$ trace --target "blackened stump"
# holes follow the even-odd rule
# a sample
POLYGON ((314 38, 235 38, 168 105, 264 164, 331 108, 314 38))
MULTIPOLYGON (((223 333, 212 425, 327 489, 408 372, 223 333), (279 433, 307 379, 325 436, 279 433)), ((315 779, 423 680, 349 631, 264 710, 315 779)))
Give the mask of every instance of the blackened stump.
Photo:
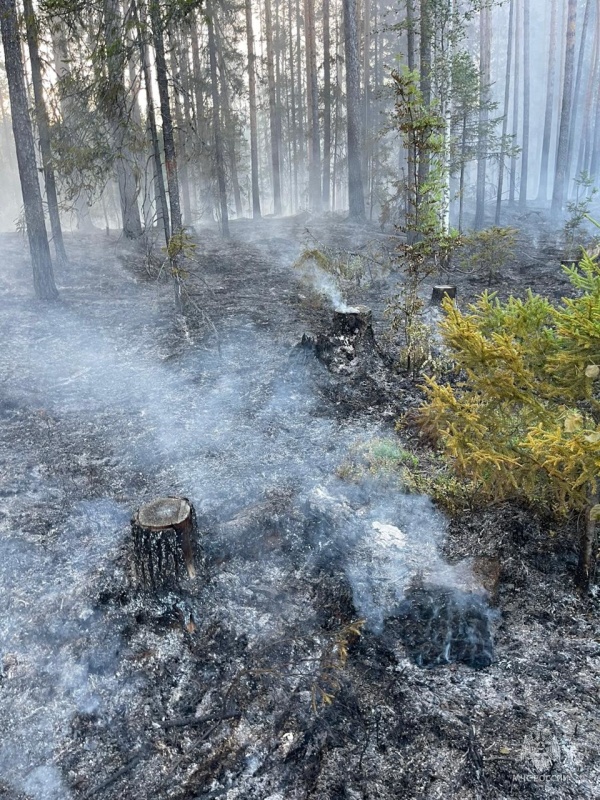
POLYGON ((196 574, 194 563, 194 545, 197 539, 197 523, 194 508, 186 498, 170 497, 163 497, 141 507, 133 517, 131 523, 133 542, 133 569, 136 586, 144 590, 154 591, 179 589, 185 576, 193 579, 196 574))
POLYGON ((434 305, 440 305, 445 298, 456 299, 456 286, 448 285, 438 285, 433 287, 432 292, 431 303, 434 305))
POLYGON ((370 309, 365 306, 349 307, 344 310, 335 310, 333 317, 333 323, 332 332, 334 336, 374 337, 372 325, 372 313, 370 309))

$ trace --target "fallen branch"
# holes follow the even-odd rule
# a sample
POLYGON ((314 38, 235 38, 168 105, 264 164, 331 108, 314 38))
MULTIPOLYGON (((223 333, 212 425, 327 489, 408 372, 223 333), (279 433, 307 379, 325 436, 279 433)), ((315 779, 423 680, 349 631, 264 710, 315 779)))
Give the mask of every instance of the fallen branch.
POLYGON ((207 722, 217 721, 221 721, 229 719, 237 719, 241 717, 241 712, 230 712, 232 713, 216 714, 199 717, 193 715, 169 719, 160 723, 161 727, 166 729, 173 728, 192 726, 196 727, 202 725, 207 722))

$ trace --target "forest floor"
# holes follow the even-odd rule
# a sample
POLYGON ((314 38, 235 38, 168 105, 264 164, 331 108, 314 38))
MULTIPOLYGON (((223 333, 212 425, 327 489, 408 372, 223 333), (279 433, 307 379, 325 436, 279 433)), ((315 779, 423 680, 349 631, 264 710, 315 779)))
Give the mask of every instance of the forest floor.
MULTIPOLYGON (((432 455, 411 430, 396 434, 394 421, 421 400, 417 384, 390 368, 383 310, 398 278, 378 266, 390 259, 391 243, 377 228, 304 217, 232 223, 233 240, 225 243, 212 231, 200 231, 185 287, 191 306, 187 325, 173 315, 172 289, 161 264, 113 235, 67 236, 70 263, 56 271, 62 299, 50 307, 33 301, 26 246, 17 234, 0 235, 0 663, 0 797, 9 800, 220 798, 224 800, 384 800, 393 798, 600 798, 600 597, 580 597, 573 589, 576 525, 564 527, 507 504, 459 513, 449 520, 428 498, 408 492, 394 466, 426 470, 432 455), (370 255, 373 274, 345 285, 347 302, 369 305, 381 351, 364 354, 366 367, 330 371, 299 343, 304 335, 330 337, 332 312, 291 266, 306 245, 370 255), (197 574, 180 593, 150 597, 131 588, 129 518, 138 505, 165 494, 191 498, 202 527, 197 574)), ((547 231, 536 217, 519 236, 520 257, 501 271, 492 287, 502 295, 533 289, 557 298, 569 290, 547 231)), ((488 284, 486 275, 449 275, 461 303, 474 298, 488 284)))

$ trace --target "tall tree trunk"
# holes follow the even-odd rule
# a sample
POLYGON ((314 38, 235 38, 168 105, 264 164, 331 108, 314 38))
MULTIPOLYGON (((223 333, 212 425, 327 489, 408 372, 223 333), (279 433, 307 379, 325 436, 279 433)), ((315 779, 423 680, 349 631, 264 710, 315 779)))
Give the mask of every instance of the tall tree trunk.
POLYGON ((125 84, 125 48, 123 44, 123 34, 121 12, 118 0, 104 0, 104 33, 106 42, 108 82, 104 98, 105 112, 111 127, 112 140, 115 151, 115 168, 119 190, 123 232, 124 236, 131 239, 139 238, 142 234, 142 229, 138 198, 137 183, 132 166, 131 152, 128 140, 128 114, 125 84))
POLYGON ((319 117, 318 100, 318 79, 316 53, 316 35, 314 11, 314 0, 305 0, 305 28, 306 50, 307 98, 309 137, 309 206, 313 212, 320 212, 322 205, 321 180, 319 117))
POLYGON ((519 199, 519 205, 521 209, 526 208, 528 187, 529 159, 530 115, 530 0, 523 0, 523 115, 523 132, 522 143, 521 176, 519 199))
POLYGON ((203 79, 198 41, 200 34, 199 16, 195 16, 194 20, 191 25, 192 63, 193 77, 192 81, 195 113, 195 135, 197 146, 197 154, 196 173, 198 178, 196 189, 196 203, 198 208, 198 190, 202 196, 209 181, 206 175, 206 160, 205 156, 207 148, 206 144, 207 138, 204 102, 203 79))
POLYGON ((25 219, 32 264, 34 289, 36 296, 42 300, 53 300, 58 298, 44 217, 43 205, 39 183, 32 126, 28 111, 28 105, 15 0, 0 0, 0 24, 4 53, 4 59, 10 97, 12 124, 24 207, 25 219))
POLYGON ((298 160, 302 168, 301 173, 303 178, 305 174, 305 164, 306 160, 305 139, 306 134, 304 123, 305 116, 304 101, 303 82, 302 78, 303 74, 302 56, 303 50, 302 46, 301 29, 300 0, 295 0, 296 37, 297 75, 297 98, 298 140, 299 144, 298 155, 298 160))
POLYGON ((157 128, 152 77, 150 67, 148 47, 145 37, 146 27, 146 12, 142 3, 138 13, 137 3, 133 0, 131 8, 134 23, 137 29, 137 39, 144 81, 146 97, 146 107, 148 135, 151 145, 154 179, 156 187, 157 217, 158 225, 163 231, 167 246, 170 239, 170 228, 169 213, 163 171, 160 146, 157 128))
POLYGON ((581 37, 575 81, 574 87, 569 134, 569 144, 567 174, 567 193, 571 177, 577 177, 577 174, 573 175, 573 161, 575 150, 575 143, 581 135, 579 123, 580 109, 583 104, 582 89, 584 84, 583 75, 584 70, 589 60, 585 58, 586 54, 587 34, 591 20, 592 4, 591 0, 587 0, 586 4, 581 32, 581 37))
POLYGON ((414 4, 414 0, 406 0, 406 14, 407 36, 407 63, 409 70, 414 71, 415 67, 415 35, 414 4))
POLYGON ((370 79, 371 81, 370 68, 371 33, 370 4, 370 0, 363 0, 363 69, 362 82, 363 86, 362 133, 362 175, 365 193, 367 198, 370 198, 370 136, 370 79))
POLYGON ((335 21, 335 70, 336 76, 335 83, 334 106, 333 154, 332 185, 332 211, 337 211, 339 191, 338 187, 339 181, 339 171, 338 166, 339 162, 340 118, 342 71, 341 38, 339 14, 336 14, 335 21))
POLYGON ((349 218, 355 220, 363 220, 365 216, 365 207, 361 165, 360 103, 358 37, 355 0, 343 0, 345 54, 346 66, 347 129, 348 175, 348 194, 349 218))
POLYGON ((191 205, 188 161, 186 151, 186 137, 185 123, 182 104, 182 91, 185 96, 184 77, 184 66, 183 62, 187 57, 187 48, 182 47, 180 32, 170 25, 168 33, 170 48, 170 62, 173 90, 172 94, 175 123, 177 138, 178 166, 180 189, 183 209, 182 214, 182 222, 183 226, 191 224, 191 205))
POLYGON ((298 139, 297 108, 294 55, 294 45, 292 15, 292 0, 288 0, 288 53, 290 92, 291 136, 291 149, 290 162, 292 173, 292 183, 293 187, 292 206, 293 211, 298 210, 299 198, 298 175, 299 143, 298 139))
POLYGON ((224 157, 220 113, 220 101, 218 81, 216 44, 214 32, 213 13, 212 3, 207 3, 207 20, 212 100, 213 131, 215 150, 215 161, 221 216, 221 225, 223 237, 229 238, 229 225, 224 157))
MULTIPOLYGON (((418 193, 417 160, 416 148, 412 143, 412 138, 408 146, 406 155, 407 161, 407 199, 406 197, 407 206, 415 203, 418 193)), ((414 0, 406 0, 407 45, 407 62, 409 70, 415 71, 415 31, 414 8, 414 0)), ((409 210, 409 216, 416 220, 416 207, 409 210)), ((415 234, 409 231, 409 240, 415 234)))
POLYGON ((52 163, 51 141, 49 121, 44 97, 42 67, 39 53, 38 36, 38 26, 33 7, 32 0, 24 0, 24 7, 27 39, 30 61, 35 104, 35 110, 43 168, 49 217, 53 242, 57 261, 64 264, 67 260, 67 256, 64 245, 54 169, 52 163))
POLYGON ((508 120, 510 97, 510 84, 512 60, 512 48, 514 24, 514 10, 515 0, 510 0, 507 53, 503 115, 501 152, 500 156, 498 180, 495 221, 496 226, 500 226, 505 165, 505 145, 508 129, 508 120))
POLYGON ((570 123, 573 90, 577 6, 577 0, 568 0, 568 15, 565 48, 565 65, 563 85, 563 93, 556 163, 555 176, 551 210, 552 216, 558 220, 564 208, 568 170, 569 127, 570 123))
MULTIPOLYGON (((521 35, 520 6, 520 0, 515 0, 515 63, 514 76, 513 99, 512 131, 514 144, 518 143, 519 125, 520 97, 520 65, 521 47, 520 43, 521 35)), ((515 203, 516 197, 516 190, 517 166, 518 160, 515 154, 511 160, 509 199, 511 205, 515 203)))
MULTIPOLYGON (((75 109, 75 104, 72 97, 72 77, 70 67, 70 59, 67 44, 65 24, 59 17, 52 17, 52 50, 55 70, 58 80, 59 105, 62 119, 62 125, 68 128, 72 118, 76 118, 75 109), (70 88, 65 92, 65 86, 70 88)), ((84 232, 90 232, 96 230, 91 218, 88 193, 82 184, 81 175, 75 167, 74 172, 78 178, 77 185, 77 191, 73 199, 73 209, 76 219, 77 229, 84 232)))
POLYGON ((546 202, 548 198, 549 159, 553 120, 555 89, 556 54, 558 8, 558 0, 552 0, 551 13, 549 48, 548 52, 546 98, 544 126, 538 195, 538 201, 546 202))
POLYGON ((171 269, 175 298, 176 313, 184 312, 183 289, 180 266, 181 254, 181 238, 183 234, 183 228, 179 192, 179 185, 173 125, 170 103, 164 41, 164 27, 159 0, 150 0, 149 11, 155 54, 155 65, 161 112, 163 141, 171 223, 171 235, 168 246, 170 253, 171 269))
MULTIPOLYGON (((600 99, 596 91, 596 100, 593 135, 591 138, 590 174, 594 180, 596 187, 600 188, 600 99)), ((596 75, 600 78, 600 10, 597 10, 596 23, 596 31, 595 35, 596 39, 598 64, 597 62, 597 71, 596 75)))
POLYGON ((326 211, 330 209, 331 157, 331 61, 330 12, 330 0, 323 0, 323 32, 324 66, 323 86, 324 100, 323 135, 323 179, 322 183, 323 197, 323 206, 326 211))
MULTIPOLYGON (((431 70, 432 38, 433 34, 430 4, 431 0, 421 0, 420 37, 420 87, 424 108, 429 109, 431 102, 431 70)), ((427 180, 429 172, 429 160, 426 154, 419 153, 417 199, 420 194, 420 187, 424 186, 427 180)))
POLYGON ((250 128, 251 174, 252 213, 254 219, 261 218, 259 179, 258 148, 257 115, 256 86, 256 74, 252 12, 252 5, 251 0, 245 0, 245 7, 246 29, 248 60, 249 84, 250 128))
POLYGON ((593 43, 585 97, 585 106, 586 112, 582 121, 580 143, 575 174, 579 175, 584 172, 590 175, 590 165, 592 149, 592 121, 595 115, 597 100, 596 91, 599 75, 598 71, 600 51, 600 38, 598 34, 598 22, 600 15, 596 7, 595 32, 593 43))
POLYGON ((271 146, 272 183, 274 215, 278 216, 282 214, 281 199, 281 185, 280 158, 281 146, 278 125, 278 110, 276 100, 275 62, 273 44, 273 28, 272 23, 271 0, 265 0, 265 27, 267 58, 268 91, 269 99, 269 115, 271 146))
POLYGON ((235 144, 235 127, 229 97, 229 88, 227 80, 225 61, 223 50, 223 37, 218 35, 218 26, 215 25, 215 40, 219 60, 220 94, 222 101, 222 106, 225 135, 225 146, 229 162, 231 181, 237 218, 242 217, 242 206, 241 195, 238 177, 237 160, 235 144))
POLYGON ((489 93, 491 57, 491 11, 489 7, 482 7, 480 14, 480 88, 479 101, 480 105, 479 116, 478 151, 476 195, 476 211, 474 225, 476 229, 484 228, 485 215, 486 175, 488 139, 489 107, 488 97, 489 93))

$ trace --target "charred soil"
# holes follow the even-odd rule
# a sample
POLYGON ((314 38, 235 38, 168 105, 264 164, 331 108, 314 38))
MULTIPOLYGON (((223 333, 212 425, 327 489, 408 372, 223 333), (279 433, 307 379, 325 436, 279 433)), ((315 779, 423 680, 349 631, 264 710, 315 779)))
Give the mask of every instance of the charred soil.
MULTIPOLYGON (((576 523, 564 530, 526 510, 506 505, 460 512, 449 520, 425 498, 407 495, 394 477, 344 475, 339 469, 349 454, 377 437, 394 437, 395 418, 420 402, 419 386, 392 368, 387 347, 369 348, 332 330, 332 309, 311 297, 291 265, 308 239, 357 253, 384 239, 375 229, 304 218, 233 224, 233 240, 225 244, 210 232, 200 232, 185 281, 189 313, 186 322, 175 317, 166 267, 113 236, 71 237, 66 243, 72 261, 57 274, 62 299, 49 307, 32 302, 24 241, 15 235, 2 235, 3 276, 0 280, 0 494, 0 658, 0 797, 9 800, 120 798, 259 800, 427 798, 600 798, 600 650, 598 597, 581 598, 573 589, 576 523), (132 586, 130 516, 144 503, 173 494, 191 499, 197 511, 196 574, 177 592, 144 592, 132 586), (316 356, 314 343, 330 336, 327 364, 316 356)), ((534 242, 529 263, 508 265, 498 279, 499 292, 534 290, 564 293, 559 263, 534 242)), ((371 308, 375 340, 383 342, 385 300, 397 278, 382 274, 369 281, 348 283, 346 301, 371 308)), ((457 277, 459 302, 475 296, 487 281, 457 277)), ((427 461, 427 447, 408 429, 401 444, 427 461)))

